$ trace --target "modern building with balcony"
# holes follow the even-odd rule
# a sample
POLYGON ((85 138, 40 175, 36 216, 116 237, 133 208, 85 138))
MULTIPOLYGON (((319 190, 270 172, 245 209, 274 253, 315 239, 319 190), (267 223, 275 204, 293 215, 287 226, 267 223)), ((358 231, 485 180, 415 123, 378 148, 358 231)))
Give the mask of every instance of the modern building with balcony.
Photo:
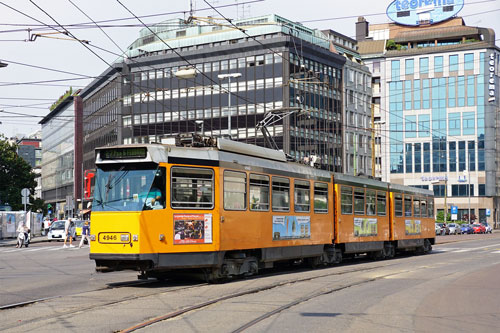
MULTIPOLYGON (((495 33, 490 29, 467 26, 462 18, 455 16, 437 23, 432 17, 413 26, 396 23, 371 25, 363 18, 359 18, 356 31, 360 54, 372 71, 373 103, 375 108, 376 138, 377 147, 375 152, 377 163, 376 174, 386 181, 434 190, 437 211, 454 206, 458 207, 458 219, 464 219, 470 210, 477 217, 476 221, 498 222, 500 218, 499 184, 500 170, 499 151, 496 144, 500 138, 499 97, 498 93, 500 49, 495 44, 495 33)), ((411 11, 406 11, 397 17, 409 16, 411 11)))

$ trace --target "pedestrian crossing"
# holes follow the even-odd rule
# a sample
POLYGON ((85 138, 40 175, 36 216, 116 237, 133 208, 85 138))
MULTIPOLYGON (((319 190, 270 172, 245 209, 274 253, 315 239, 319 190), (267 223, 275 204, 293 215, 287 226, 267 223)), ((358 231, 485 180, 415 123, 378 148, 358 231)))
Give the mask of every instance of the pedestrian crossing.
POLYGON ((31 248, 31 247, 26 248, 0 247, 0 255, 3 254, 14 253, 19 252, 17 253, 26 252, 36 252, 40 253, 44 252, 63 251, 83 251, 87 250, 88 252, 89 247, 84 245, 81 249, 76 246, 73 248, 65 248, 64 249, 62 245, 60 246, 53 246, 39 247, 35 247, 31 248))

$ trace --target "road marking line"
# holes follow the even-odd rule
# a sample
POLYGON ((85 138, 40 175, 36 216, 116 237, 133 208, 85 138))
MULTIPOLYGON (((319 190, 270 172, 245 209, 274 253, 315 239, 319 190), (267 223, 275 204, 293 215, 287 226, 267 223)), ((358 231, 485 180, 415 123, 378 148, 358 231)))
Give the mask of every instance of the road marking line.
POLYGON ((499 253, 500 255, 500 250, 491 252, 492 253, 499 253))
POLYGON ((6 251, 3 253, 9 253, 19 251, 22 249, 17 248, 12 250, 6 251))
POLYGON ((472 250, 470 249, 463 249, 459 250, 453 251, 455 253, 468 252, 472 250))
POLYGON ((36 251, 45 250, 45 248, 35 248, 33 249, 25 250, 25 252, 31 252, 36 251))

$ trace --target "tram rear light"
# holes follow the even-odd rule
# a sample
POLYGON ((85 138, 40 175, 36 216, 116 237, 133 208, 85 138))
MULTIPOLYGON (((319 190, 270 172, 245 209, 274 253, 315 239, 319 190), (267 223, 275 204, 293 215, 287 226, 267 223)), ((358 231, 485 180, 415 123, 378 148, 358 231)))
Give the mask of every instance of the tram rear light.
POLYGON ((93 241, 97 240, 96 239, 96 238, 95 234, 91 234, 90 236, 90 240, 93 241))
POLYGON ((133 235, 133 241, 137 242, 138 240, 138 235, 133 235))
POLYGON ((128 242, 130 241, 130 237, 129 234, 122 234, 121 237, 120 236, 122 242, 128 242))

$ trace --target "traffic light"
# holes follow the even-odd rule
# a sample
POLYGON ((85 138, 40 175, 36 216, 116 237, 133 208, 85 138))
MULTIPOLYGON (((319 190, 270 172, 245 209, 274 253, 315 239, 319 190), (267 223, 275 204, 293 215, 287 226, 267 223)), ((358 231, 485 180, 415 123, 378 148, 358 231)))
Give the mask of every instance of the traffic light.
POLYGON ((95 173, 89 170, 86 170, 84 174, 84 198, 88 200, 89 199, 91 198, 91 193, 92 179, 95 175, 95 173))

